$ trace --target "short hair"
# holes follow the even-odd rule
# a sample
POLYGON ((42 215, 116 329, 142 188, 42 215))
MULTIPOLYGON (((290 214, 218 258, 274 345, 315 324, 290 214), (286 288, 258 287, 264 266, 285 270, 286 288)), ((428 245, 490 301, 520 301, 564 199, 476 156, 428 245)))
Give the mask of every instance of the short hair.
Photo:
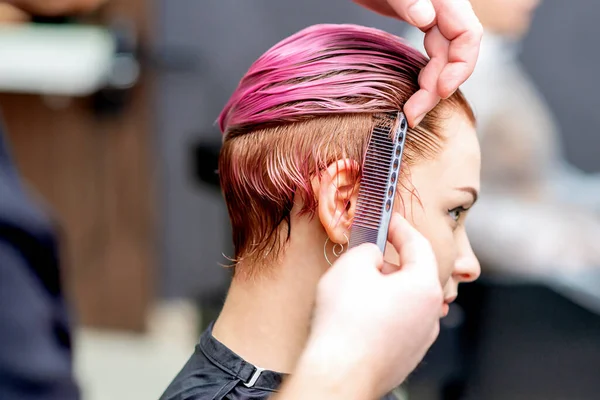
MULTIPOLYGON (((218 123, 224 135, 219 161, 220 182, 231 221, 235 253, 234 262, 253 257, 275 256, 291 234, 290 215, 295 199, 303 200, 301 214, 314 215, 317 203, 310 179, 338 159, 349 158, 362 163, 376 114, 400 111, 410 96, 418 90, 418 74, 427 62, 427 58, 398 37, 377 29, 353 25, 322 24, 308 27, 276 44, 253 63, 219 116, 218 123), (282 224, 287 224, 287 238, 280 234, 282 224)), ((473 111, 458 90, 432 110, 415 129, 409 129, 403 161, 403 171, 421 157, 434 157, 442 142, 441 123, 445 116, 442 110, 461 111, 474 123, 473 111)), ((356 178, 360 180, 360 170, 356 170, 356 178)))

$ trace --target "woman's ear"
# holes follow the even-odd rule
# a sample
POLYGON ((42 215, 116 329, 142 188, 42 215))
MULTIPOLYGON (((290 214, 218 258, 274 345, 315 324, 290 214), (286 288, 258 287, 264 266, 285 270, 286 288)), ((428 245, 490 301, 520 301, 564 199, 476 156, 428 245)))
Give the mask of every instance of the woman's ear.
POLYGON ((332 242, 344 244, 348 242, 349 230, 354 217, 359 186, 359 163, 350 159, 343 159, 330 164, 326 170, 322 172, 321 176, 315 179, 319 180, 316 192, 318 199, 318 213, 320 221, 325 229, 328 236, 332 242))

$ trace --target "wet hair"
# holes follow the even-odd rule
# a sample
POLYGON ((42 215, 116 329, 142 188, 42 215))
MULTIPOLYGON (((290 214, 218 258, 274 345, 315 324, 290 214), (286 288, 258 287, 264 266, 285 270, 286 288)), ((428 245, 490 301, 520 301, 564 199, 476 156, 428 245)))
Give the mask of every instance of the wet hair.
MULTIPOLYGON (((354 25, 324 24, 309 27, 283 40, 264 53, 249 69, 219 116, 218 123, 224 137, 219 162, 220 181, 232 225, 235 261, 256 257, 276 256, 291 233, 290 214, 295 200, 302 201, 301 214, 314 215, 317 203, 310 179, 337 160, 349 158, 362 165, 375 114, 398 111, 418 88, 419 71, 427 64, 427 58, 398 37, 377 29, 354 25)), ((403 170, 420 159, 434 157, 443 143, 442 121, 457 112, 462 112, 474 123, 473 111, 458 90, 432 110, 415 129, 409 129, 403 161, 403 170)), ((356 179, 360 179, 360 167, 354 171, 356 179)))

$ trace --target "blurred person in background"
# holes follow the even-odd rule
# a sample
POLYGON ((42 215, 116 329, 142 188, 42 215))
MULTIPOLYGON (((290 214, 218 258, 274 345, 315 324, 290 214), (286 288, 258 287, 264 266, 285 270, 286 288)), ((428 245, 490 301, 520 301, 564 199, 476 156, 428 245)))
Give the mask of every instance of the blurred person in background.
MULTIPOLYGON (((78 398, 78 389, 73 377, 69 308, 65 301, 61 282, 60 265, 56 225, 44 206, 35 201, 29 190, 22 182, 13 164, 0 120, 0 398, 8 400, 72 400, 78 398)), ((91 11, 101 4, 102 0, 16 1, 9 3, 0 3, 0 24, 13 24, 29 22, 31 14, 46 15, 74 14, 91 11)))
POLYGON ((28 194, 11 162, 0 125, 0 399, 16 400, 71 400, 77 398, 77 390, 72 374, 71 339, 68 308, 64 301, 59 266, 58 250, 54 224, 28 194))
MULTIPOLYGON (((474 250, 488 272, 519 279, 532 279, 546 283, 587 307, 600 312, 600 206, 600 175, 586 174, 567 162, 562 151, 561 136, 551 110, 519 61, 520 40, 529 30, 534 12, 541 0, 470 0, 485 30, 478 63, 472 76, 461 88, 473 106, 477 117, 482 149, 482 197, 468 224, 474 250)), ((409 28, 406 38, 414 45, 422 49, 423 35, 419 30, 409 28)))

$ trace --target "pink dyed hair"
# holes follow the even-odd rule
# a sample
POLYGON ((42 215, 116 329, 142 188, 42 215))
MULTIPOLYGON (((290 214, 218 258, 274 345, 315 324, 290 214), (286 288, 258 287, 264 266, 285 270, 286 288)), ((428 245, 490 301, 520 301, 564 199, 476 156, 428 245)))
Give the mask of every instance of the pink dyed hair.
POLYGON ((399 85, 410 86, 427 60, 421 53, 404 43, 400 38, 380 30, 353 25, 338 25, 326 24, 311 26, 285 39, 267 51, 251 66, 219 116, 218 123, 222 132, 265 123, 292 122, 311 116, 336 114, 393 112, 401 109, 402 105, 396 93, 399 85))
MULTIPOLYGON (((313 213, 316 208, 316 200, 309 180, 337 159, 351 158, 361 166, 373 123, 373 115, 401 110, 405 102, 418 88, 418 74, 427 62, 427 58, 397 37, 377 29, 353 25, 328 25, 309 27, 285 39, 267 51, 251 66, 219 116, 218 122, 224 137, 219 163, 220 180, 232 224, 236 261, 249 257, 275 255, 284 241, 280 240, 280 227, 286 222, 288 239, 291 231, 290 213, 296 198, 303 201, 302 213, 313 213)), ((442 109, 461 110, 474 122, 472 111, 461 93, 457 92, 427 115, 418 127, 409 130, 403 162, 403 171, 420 158, 433 156, 443 141, 441 129, 442 109)), ((360 180, 360 171, 356 171, 356 178, 360 180)))

